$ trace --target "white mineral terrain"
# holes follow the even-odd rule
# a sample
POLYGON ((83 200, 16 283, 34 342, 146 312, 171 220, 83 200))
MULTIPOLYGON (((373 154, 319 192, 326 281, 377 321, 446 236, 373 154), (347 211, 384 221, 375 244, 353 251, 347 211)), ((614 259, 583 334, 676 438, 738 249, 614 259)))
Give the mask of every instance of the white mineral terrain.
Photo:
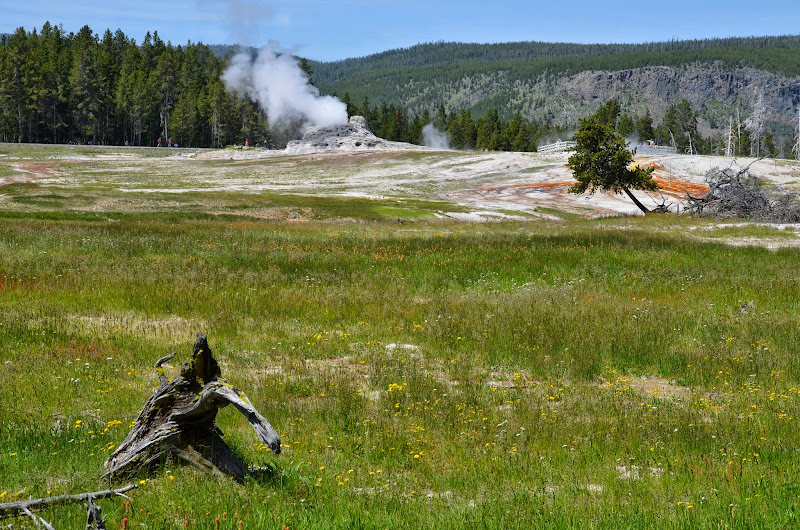
POLYGON ((304 134, 302 139, 289 142, 283 153, 290 155, 332 152, 347 152, 371 150, 419 150, 424 148, 412 144, 388 141, 375 136, 368 127, 365 119, 361 116, 352 116, 346 124, 328 127, 310 127, 304 134))
MULTIPOLYGON (((447 214, 463 220, 488 220, 520 216, 550 216, 549 210, 562 210, 589 216, 620 215, 642 215, 626 195, 600 191, 576 195, 568 192, 575 179, 566 164, 570 153, 530 153, 467 151, 441 151, 406 143, 387 141, 377 137, 370 131, 363 116, 352 116, 347 124, 323 128, 308 128, 302 139, 290 142, 284 151, 271 151, 260 149, 215 151, 202 154, 201 158, 253 159, 291 156, 293 160, 314 162, 321 165, 312 181, 293 178, 291 186, 273 181, 273 185, 261 188, 243 183, 242 189, 261 189, 290 190, 306 194, 315 186, 322 193, 368 197, 411 197, 452 201, 472 209, 472 213, 447 214), (347 167, 347 171, 323 171, 326 160, 335 168, 347 167), (427 156, 415 157, 402 156, 409 151, 424 152, 427 156)), ((654 175, 662 188, 657 192, 633 192, 646 207, 653 208, 662 203, 670 204, 673 211, 680 210, 687 192, 697 195, 705 192, 705 175, 712 167, 749 166, 751 173, 772 184, 788 187, 800 182, 800 165, 797 161, 675 154, 635 155, 637 164, 654 166, 654 175)))
MULTIPOLYGON (((0 184, 34 180, 43 186, 83 186, 89 178, 92 184, 110 186, 123 192, 173 194, 200 192, 287 193, 297 195, 350 196, 401 200, 414 199, 458 204, 452 213, 443 206, 441 215, 467 221, 483 221, 510 218, 559 217, 561 211, 585 216, 642 215, 626 195, 603 192, 574 194, 568 191, 575 181, 567 164, 569 153, 532 153, 440 150, 380 139, 371 132, 362 116, 353 116, 346 124, 322 128, 308 128, 302 139, 290 142, 285 151, 248 147, 217 149, 178 149, 171 156, 152 158, 147 148, 98 147, 95 153, 77 152, 38 163, 21 159, 6 163, 12 175, 0 179, 0 184), (88 164, 101 160, 104 165, 93 170, 88 164), (204 162, 228 160, 224 164, 204 162)), ((681 209, 688 192, 696 196, 706 193, 705 174, 714 167, 750 167, 750 172, 770 185, 793 189, 800 185, 800 165, 799 161, 671 154, 635 155, 637 164, 654 166, 654 176, 662 188, 656 192, 634 192, 649 209, 666 202, 673 211, 681 209)), ((5 203, 0 193, 0 206, 5 203)))

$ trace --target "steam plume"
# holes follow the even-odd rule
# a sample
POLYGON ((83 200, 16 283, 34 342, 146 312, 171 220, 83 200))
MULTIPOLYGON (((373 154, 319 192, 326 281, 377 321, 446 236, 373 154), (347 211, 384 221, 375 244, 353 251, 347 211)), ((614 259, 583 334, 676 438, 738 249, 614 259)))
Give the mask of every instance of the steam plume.
POLYGON ((437 130, 433 125, 429 123, 423 127, 422 131, 423 135, 423 141, 424 145, 432 148, 450 150, 448 133, 437 130))
POLYGON ((272 123, 288 123, 300 120, 305 128, 310 126, 325 127, 346 123, 348 119, 346 105, 333 96, 321 96, 316 88, 310 84, 305 74, 299 67, 296 58, 290 54, 280 52, 277 43, 271 43, 259 50, 255 58, 245 51, 236 54, 223 74, 222 79, 227 89, 257 102, 272 123))

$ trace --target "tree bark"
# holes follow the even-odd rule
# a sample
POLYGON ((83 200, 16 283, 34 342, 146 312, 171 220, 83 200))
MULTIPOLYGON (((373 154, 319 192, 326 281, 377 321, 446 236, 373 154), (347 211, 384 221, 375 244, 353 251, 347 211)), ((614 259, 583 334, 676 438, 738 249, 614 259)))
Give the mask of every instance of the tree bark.
POLYGON ((651 212, 647 209, 634 195, 628 188, 623 188, 624 191, 628 196, 635 204, 645 215, 651 212))

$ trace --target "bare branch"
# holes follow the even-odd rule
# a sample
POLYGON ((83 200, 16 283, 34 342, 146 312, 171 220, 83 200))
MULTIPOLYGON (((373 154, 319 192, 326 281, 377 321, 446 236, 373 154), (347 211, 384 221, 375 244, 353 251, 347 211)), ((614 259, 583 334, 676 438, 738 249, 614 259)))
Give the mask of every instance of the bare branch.
POLYGON ((0 518, 3 518, 17 515, 21 512, 26 514, 26 510, 35 509, 40 509, 47 506, 73 503, 78 502, 85 501, 91 498, 95 499, 109 497, 115 495, 121 495, 130 490, 139 487, 133 483, 124 487, 116 489, 111 489, 95 492, 70 495, 66 495, 6 503, 0 504, 0 518))
POLYGON ((47 530, 55 530, 47 521, 31 512, 27 507, 23 507, 21 510, 24 514, 29 516, 35 523, 37 528, 43 527, 47 530))
POLYGON ((171 352, 171 353, 159 359, 155 364, 155 368, 160 381, 162 386, 168 385, 168 379, 167 379, 161 366, 163 363, 173 358, 176 354, 176 352, 171 352))

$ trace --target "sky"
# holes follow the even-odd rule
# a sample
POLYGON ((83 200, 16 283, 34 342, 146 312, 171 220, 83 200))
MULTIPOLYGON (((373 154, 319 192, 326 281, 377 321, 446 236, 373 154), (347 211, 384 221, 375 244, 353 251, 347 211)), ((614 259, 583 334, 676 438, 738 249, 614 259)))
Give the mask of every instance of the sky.
POLYGON ((29 31, 49 21, 69 32, 76 32, 86 24, 97 34, 119 29, 140 44, 146 33, 157 31, 161 38, 175 45, 196 42, 208 44, 243 44, 260 47, 276 40, 282 49, 313 60, 329 61, 362 56, 425 42, 450 41, 483 43, 521 41, 600 43, 631 43, 702 38, 799 34, 800 30, 800 2, 796 0, 548 0, 275 0, 189 0, 172 2, 165 0, 94 1, 88 0, 0 0, 0 33, 11 33, 20 26, 29 31))

